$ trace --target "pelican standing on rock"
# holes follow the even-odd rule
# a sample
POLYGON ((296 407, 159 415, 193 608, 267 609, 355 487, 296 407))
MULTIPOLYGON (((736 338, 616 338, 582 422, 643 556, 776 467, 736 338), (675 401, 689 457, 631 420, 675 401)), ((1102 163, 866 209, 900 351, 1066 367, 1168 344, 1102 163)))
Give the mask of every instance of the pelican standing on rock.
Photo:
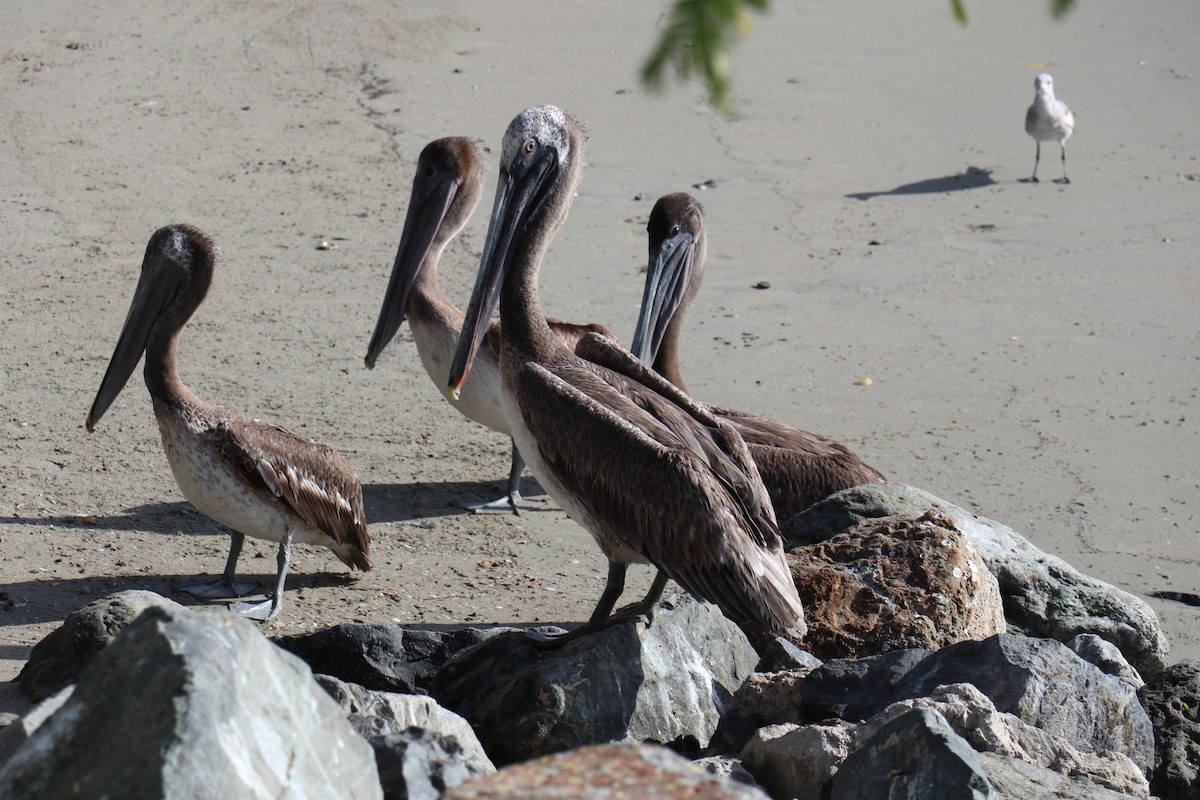
POLYGON ((271 598, 259 604, 238 603, 233 609, 246 617, 268 620, 280 613, 292 542, 327 546, 351 569, 370 570, 370 542, 364 514, 360 481, 345 458, 330 448, 240 412, 203 402, 182 383, 176 369, 176 351, 181 331, 207 295, 213 276, 216 249, 210 239, 191 225, 173 225, 156 230, 147 246, 136 291, 114 352, 85 424, 90 433, 122 390, 144 352, 146 356, 144 374, 170 467, 184 496, 203 513, 232 530, 231 547, 222 579, 185 588, 190 593, 210 597, 237 597, 254 585, 235 583, 236 564, 246 535, 279 543, 276 584, 271 598))
MULTIPOLYGON (((684 392, 691 394, 681 375, 679 353, 683 316, 694 301, 703 280, 707 244, 704 214, 701 204, 687 193, 672 193, 657 200, 648 220, 649 260, 642 304, 631 348, 633 354, 684 392)), ((841 442, 735 409, 707 405, 709 411, 732 425, 746 442, 770 496, 778 521, 783 521, 836 492, 853 486, 887 480, 882 473, 867 464, 841 442)))
MULTIPOLYGON (((561 507, 592 534, 609 561, 606 586, 589 621, 566 637, 603 628, 623 588, 628 563, 651 563, 693 594, 717 604, 729 619, 754 630, 801 637, 805 631, 803 612, 768 497, 744 443, 735 432, 612 341, 594 333, 581 340, 574 353, 550 331, 537 295, 538 272, 549 242, 567 217, 583 166, 583 133, 578 121, 555 106, 544 106, 525 110, 512 121, 503 139, 499 182, 481 265, 450 376, 449 389, 457 392, 470 369, 497 303, 501 306, 500 359, 504 407, 516 443, 537 478, 561 507)), ((649 611, 666 583, 660 576, 634 611, 649 611)))
POLYGON ((1056 141, 1060 144, 1063 174, 1055 183, 1070 184, 1066 170, 1065 143, 1075 129, 1075 117, 1066 104, 1055 97, 1052 76, 1043 72, 1035 78, 1035 100, 1027 110, 1025 121, 1025 131, 1036 140, 1037 149, 1033 173, 1028 182, 1038 182, 1037 170, 1040 159, 1040 145, 1042 141, 1056 141))
MULTIPOLYGON (((371 369, 407 316, 422 365, 440 392, 445 386, 464 315, 438 287, 437 267, 445 247, 462 230, 480 200, 486 166, 481 143, 465 137, 448 137, 428 143, 419 157, 403 232, 391 276, 364 363, 371 369)), ((449 397, 451 404, 470 419, 511 437, 509 426, 501 406, 499 359, 499 321, 489 324, 480 355, 471 378, 457 397, 449 397)), ((524 462, 514 442, 506 498, 466 506, 475 511, 517 510, 526 505, 518 489, 524 462)), ((551 328, 571 350, 590 331, 612 336, 608 330, 597 324, 580 325, 559 320, 548 320, 551 328)))

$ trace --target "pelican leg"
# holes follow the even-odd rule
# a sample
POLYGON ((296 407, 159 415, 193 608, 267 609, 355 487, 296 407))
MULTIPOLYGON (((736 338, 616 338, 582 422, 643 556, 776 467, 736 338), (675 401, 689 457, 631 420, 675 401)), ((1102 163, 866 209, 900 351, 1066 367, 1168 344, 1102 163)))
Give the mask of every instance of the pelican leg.
POLYGON ((542 634, 530 634, 530 638, 538 645, 546 649, 556 649, 574 640, 600 631, 607 627, 615 618, 610 617, 611 612, 624 589, 627 565, 621 563, 609 561, 608 572, 605 588, 588 622, 566 633, 549 636, 542 634))
POLYGON ((663 570, 659 569, 651 586, 642 600, 619 609, 612 617, 613 621, 623 620, 640 617, 645 617, 648 625, 653 623, 655 606, 662 595, 669 577, 663 570))
POLYGON ((1060 143, 1061 151, 1061 156, 1063 171, 1063 176, 1060 180, 1056 180, 1055 183, 1064 184, 1069 184, 1071 180, 1067 177, 1065 151, 1065 144, 1060 143))
POLYGON ((283 603, 283 593, 288 566, 290 559, 290 550, 294 532, 290 529, 281 542, 277 556, 277 578, 273 596, 268 599, 258 603, 238 603, 233 605, 230 610, 241 616, 262 621, 269 621, 278 615, 283 603))
POLYGON ((511 463, 507 491, 507 495, 492 500, 474 504, 464 504, 464 507, 476 513, 504 513, 509 512, 519 516, 521 509, 530 510, 537 510, 543 508, 542 502, 529 500, 520 495, 519 486, 525 463, 514 441, 512 447, 511 463))
POLYGON ((237 562, 244 542, 244 535, 235 531, 231 538, 231 545, 225 568, 221 578, 180 587, 181 590, 198 597, 221 599, 239 597, 252 591, 258 586, 258 582, 250 581, 239 582, 235 580, 237 562))

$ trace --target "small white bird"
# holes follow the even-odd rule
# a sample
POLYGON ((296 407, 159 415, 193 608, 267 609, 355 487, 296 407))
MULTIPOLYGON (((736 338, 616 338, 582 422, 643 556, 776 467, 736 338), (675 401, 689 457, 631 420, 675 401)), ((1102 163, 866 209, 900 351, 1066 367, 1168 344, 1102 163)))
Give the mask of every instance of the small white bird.
POLYGON ((1028 182, 1038 182, 1037 169, 1040 158, 1040 145, 1042 141, 1056 141, 1060 144, 1063 168, 1063 178, 1054 182, 1065 184, 1070 183, 1066 173, 1065 142, 1073 133, 1075 126, 1074 116, 1066 104, 1055 98, 1052 75, 1041 73, 1035 80, 1036 95, 1033 103, 1027 110, 1025 121, 1025 130, 1037 142, 1037 152, 1033 174, 1028 182))

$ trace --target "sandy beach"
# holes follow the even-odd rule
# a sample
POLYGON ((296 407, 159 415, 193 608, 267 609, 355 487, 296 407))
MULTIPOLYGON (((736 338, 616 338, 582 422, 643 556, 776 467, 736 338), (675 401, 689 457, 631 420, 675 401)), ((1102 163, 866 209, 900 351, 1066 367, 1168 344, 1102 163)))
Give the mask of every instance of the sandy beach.
MULTIPOLYGON (((506 124, 524 107, 553 102, 588 124, 588 167, 573 211, 541 274, 546 312, 631 336, 642 291, 648 213, 658 195, 689 190, 706 206, 709 254, 706 285, 690 315, 683 370, 697 398, 754 411, 840 439, 889 476, 1004 523, 1085 572, 1149 599, 1170 638, 1172 661, 1200 657, 1200 609, 1153 593, 1200 593, 1200 286, 1194 278, 1200 214, 1200 7, 1188 0, 1144 6, 1089 0, 1056 23, 1044 3, 968 4, 969 26, 955 24, 948 4, 776 2, 735 50, 735 119, 720 117, 695 83, 648 94, 636 77, 668 6, 636 0, 572 3, 239 3, 205 0, 171 12, 123 0, 82 5, 56 0, 10 7, 0 55, 0 223, 12 241, 3 249, 0 336, 0 681, 13 679, 34 644, 79 606, 118 589, 149 589, 192 604, 176 587, 222 570, 229 537, 184 501, 170 474, 139 370, 92 435, 83 424, 129 306, 148 236, 163 224, 189 221, 211 234, 223 252, 212 293, 182 337, 181 377, 201 398, 243 409, 342 450, 362 476, 376 569, 356 579, 325 549, 296 551, 282 615, 264 628, 273 635, 349 621, 417 623, 570 622, 586 619, 604 584, 604 559, 586 532, 557 510, 475 517, 455 504, 497 493, 508 468, 508 440, 457 415, 425 375, 406 326, 371 372, 362 365, 401 231, 416 157, 430 139, 475 135, 497 148, 506 124), (1021 126, 1037 73, 1046 71, 1079 126, 1066 148, 1072 184, 1060 187, 1058 145, 1043 146, 1039 184, 1027 184, 1036 148, 1021 126)), ((478 267, 495 180, 494 166, 478 213, 441 262, 441 286, 465 305, 478 267)), ((274 546, 248 541, 240 572, 267 581, 274 575, 274 546)), ((649 584, 649 570, 631 570, 630 594, 649 584)))

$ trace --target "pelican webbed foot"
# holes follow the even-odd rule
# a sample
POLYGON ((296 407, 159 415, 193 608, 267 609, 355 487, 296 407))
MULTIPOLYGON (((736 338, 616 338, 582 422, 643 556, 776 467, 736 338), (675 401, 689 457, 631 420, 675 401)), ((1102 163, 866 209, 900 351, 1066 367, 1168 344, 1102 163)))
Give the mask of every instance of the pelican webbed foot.
POLYGON ((617 610, 610 618, 610 622, 623 622, 632 619, 643 619, 647 627, 653 624, 656 606, 662 595, 669 577, 664 571, 659 569, 653 582, 643 599, 617 610))
POLYGON ((182 586, 180 590, 201 598, 216 599, 239 598, 254 591, 260 584, 256 581, 236 581, 236 566, 244 541, 244 535, 233 531, 227 562, 221 577, 213 580, 182 586))
POLYGON ((270 598, 257 603, 241 602, 230 605, 229 610, 239 616, 260 621, 268 621, 275 618, 278 614, 282 604, 276 602, 276 598, 270 598))
POLYGON ((518 492, 502 496, 493 500, 471 504, 465 503, 461 506, 475 513, 511 513, 518 516, 522 510, 528 511, 545 510, 545 501, 541 499, 536 500, 525 498, 518 492))
POLYGON ((263 621, 269 621, 277 616, 283 605, 283 593, 290 556, 291 543, 295 532, 290 529, 280 542, 277 558, 277 576, 275 588, 271 597, 258 603, 237 603, 230 606, 230 610, 237 615, 252 619, 263 621))

